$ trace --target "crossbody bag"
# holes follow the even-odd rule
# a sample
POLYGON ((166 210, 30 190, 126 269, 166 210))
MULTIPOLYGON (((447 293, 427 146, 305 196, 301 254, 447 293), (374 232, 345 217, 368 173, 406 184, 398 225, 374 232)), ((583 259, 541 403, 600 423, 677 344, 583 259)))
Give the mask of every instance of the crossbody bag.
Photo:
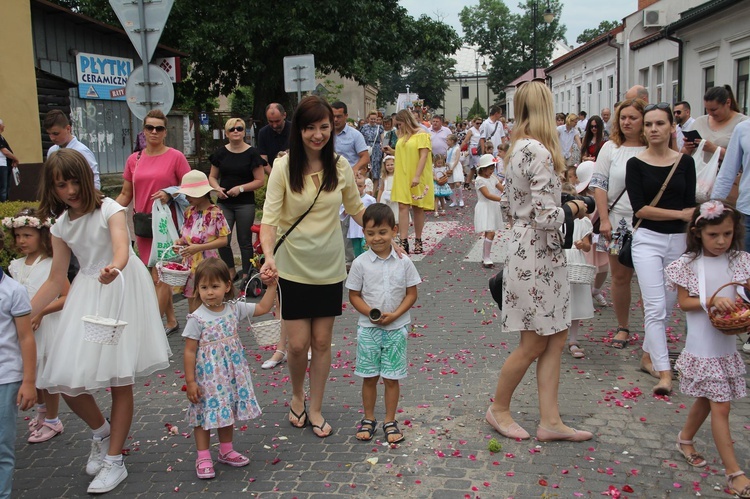
MULTIPOLYGON (((592 222, 593 226, 593 233, 598 234, 600 233, 600 226, 601 220, 597 212, 596 219, 592 222)), ((623 188, 622 192, 618 196, 611 205, 608 206, 608 213, 611 213, 612 210, 626 191, 626 188, 623 188)))
POLYGON ((139 151, 136 159, 136 163, 133 172, 133 201, 134 199, 133 208, 134 212, 133 217, 134 231, 136 236, 146 238, 153 238, 152 225, 152 213, 140 213, 135 211, 135 200, 137 199, 135 191, 135 175, 142 155, 142 151, 139 151))

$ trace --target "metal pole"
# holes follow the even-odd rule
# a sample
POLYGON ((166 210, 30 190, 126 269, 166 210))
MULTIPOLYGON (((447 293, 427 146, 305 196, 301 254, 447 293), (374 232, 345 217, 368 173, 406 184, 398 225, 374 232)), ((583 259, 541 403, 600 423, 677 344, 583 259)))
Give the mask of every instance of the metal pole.
POLYGON ((459 88, 460 106, 460 113, 461 119, 463 122, 463 113, 462 98, 463 100, 462 93, 462 84, 461 75, 459 74, 458 80, 459 84, 459 88))
POLYGON ((538 0, 534 0, 534 3, 532 4, 533 18, 533 78, 536 79, 537 75, 537 20, 538 0))
POLYGON ((477 90, 476 100, 479 107, 479 101, 479 79, 478 66, 479 68, 478 61, 478 57, 475 51, 475 60, 476 80, 476 92, 477 90))
MULTIPOLYGON (((141 53, 144 58, 148 57, 146 20, 144 0, 138 0, 138 5, 140 29, 141 47, 141 53)), ((149 71, 149 66, 150 60, 142 59, 143 65, 143 72, 145 91, 145 100, 150 109, 152 107, 151 96, 151 87, 149 71)))
POLYGON ((297 95, 298 99, 297 101, 298 105, 301 100, 301 74, 302 66, 298 65, 293 68, 296 70, 297 76, 296 80, 297 84, 297 95))

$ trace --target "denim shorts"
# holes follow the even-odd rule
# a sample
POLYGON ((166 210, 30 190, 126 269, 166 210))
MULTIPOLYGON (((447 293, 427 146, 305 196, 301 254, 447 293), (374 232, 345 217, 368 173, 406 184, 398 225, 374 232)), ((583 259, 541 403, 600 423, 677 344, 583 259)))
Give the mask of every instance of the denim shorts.
POLYGON ((393 330, 386 330, 376 327, 366 327, 358 326, 357 335, 357 351, 355 375, 367 378, 381 376, 386 379, 396 380, 405 378, 407 374, 407 339, 408 331, 406 326, 393 330))

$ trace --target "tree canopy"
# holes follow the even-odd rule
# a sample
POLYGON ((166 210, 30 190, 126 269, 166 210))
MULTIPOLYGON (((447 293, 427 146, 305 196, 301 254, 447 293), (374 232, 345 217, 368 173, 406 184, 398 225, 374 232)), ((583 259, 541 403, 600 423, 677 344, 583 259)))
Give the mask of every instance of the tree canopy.
MULTIPOLYGON (((396 0, 353 2, 349 0, 327 0, 323 2, 312 2, 308 0, 216 2, 201 0, 180 0, 175 2, 160 42, 189 54, 187 76, 176 88, 178 104, 194 107, 219 94, 229 95, 240 86, 253 87, 254 118, 263 118, 265 105, 274 101, 288 104, 291 98, 283 89, 283 56, 314 53, 317 70, 326 73, 335 71, 362 84, 375 84, 387 75, 400 74, 405 62, 414 61, 414 68, 426 65, 434 75, 445 69, 446 59, 459 45, 458 36, 453 29, 441 22, 424 17, 414 20, 396 0)), ((107 0, 53 0, 58 3, 110 24, 119 25, 107 0)), ((425 78, 423 85, 434 85, 435 78, 425 78)))
MULTIPOLYGON (((479 0, 478 5, 464 7, 461 11, 459 17, 465 34, 464 39, 466 43, 477 46, 479 54, 490 58, 492 64, 488 69, 490 87, 496 95, 502 95, 507 84, 533 67, 534 53, 533 29, 534 25, 533 10, 538 0, 526 0, 518 5, 524 11, 519 14, 512 14, 503 0, 479 0)), ((536 18, 537 34, 536 48, 537 60, 537 67, 543 68, 549 65, 555 42, 564 38, 566 27, 559 22, 562 9, 561 0, 550 0, 549 6, 555 16, 551 24, 546 24, 542 16, 547 4, 540 2, 536 18)))
POLYGON ((616 21, 609 21, 605 20, 600 23, 598 27, 586 29, 577 37, 576 42, 580 44, 584 44, 614 29, 620 25, 620 22, 616 21))

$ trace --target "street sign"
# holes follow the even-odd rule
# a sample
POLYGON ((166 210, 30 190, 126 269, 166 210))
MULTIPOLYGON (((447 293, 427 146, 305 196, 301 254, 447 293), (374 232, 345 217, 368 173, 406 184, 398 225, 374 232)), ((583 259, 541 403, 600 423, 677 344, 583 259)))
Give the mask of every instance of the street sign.
POLYGON ((291 93, 296 91, 300 101, 302 91, 312 91, 316 89, 314 55, 310 54, 303 55, 288 56, 283 59, 284 75, 285 91, 291 93))
POLYGON ((110 4, 140 57, 144 63, 150 62, 162 33, 173 4, 174 0, 109 0, 110 4), (141 15, 139 3, 142 1, 145 14, 141 15), (143 33, 145 33, 145 52, 144 47, 143 33))
POLYGON ((166 116, 169 112, 174 102, 174 91, 172 83, 168 74, 158 66, 151 64, 149 67, 149 72, 150 82, 144 82, 144 66, 139 66, 131 73, 126 86, 126 99, 128 106, 133 114, 140 119, 143 120, 148 112, 153 109, 160 109, 166 116), (150 93, 150 99, 147 97, 150 93))

